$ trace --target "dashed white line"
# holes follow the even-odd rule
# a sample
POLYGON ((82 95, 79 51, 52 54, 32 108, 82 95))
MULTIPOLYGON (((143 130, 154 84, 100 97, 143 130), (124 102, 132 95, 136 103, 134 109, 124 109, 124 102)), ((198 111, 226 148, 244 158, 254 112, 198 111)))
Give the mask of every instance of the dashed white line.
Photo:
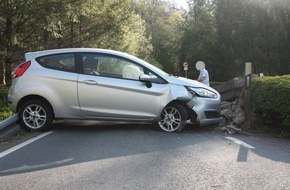
POLYGON ((225 138, 234 142, 237 144, 238 144, 246 148, 250 149, 254 149, 256 148, 238 139, 231 137, 225 137, 225 138))
POLYGON ((54 132, 55 131, 50 131, 45 133, 44 133, 40 135, 26 141, 20 144, 5 151, 1 153, 0 154, 0 158, 1 158, 21 148, 31 143, 44 137, 54 132))

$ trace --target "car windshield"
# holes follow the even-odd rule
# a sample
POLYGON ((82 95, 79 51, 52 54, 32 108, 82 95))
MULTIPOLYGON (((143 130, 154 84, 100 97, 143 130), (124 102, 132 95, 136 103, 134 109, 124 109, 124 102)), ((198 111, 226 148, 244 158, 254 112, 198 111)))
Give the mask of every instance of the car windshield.
POLYGON ((155 71, 156 70, 162 74, 163 75, 169 76, 169 74, 157 67, 153 65, 155 67, 155 71))
POLYGON ((145 61, 136 57, 139 61, 143 62, 145 65, 149 66, 150 69, 155 71, 156 72, 157 72, 162 75, 166 76, 170 76, 171 75, 167 73, 161 69, 156 66, 145 61))

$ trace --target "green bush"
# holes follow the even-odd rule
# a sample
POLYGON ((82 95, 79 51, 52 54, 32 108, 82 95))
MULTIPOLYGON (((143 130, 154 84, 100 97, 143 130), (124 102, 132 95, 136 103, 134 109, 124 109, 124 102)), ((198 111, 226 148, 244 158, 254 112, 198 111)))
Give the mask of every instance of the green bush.
POLYGON ((9 107, 8 108, 7 97, 8 89, 6 87, 0 86, 0 121, 1 121, 13 115, 13 113, 9 107))
POLYGON ((254 78, 252 85, 252 104, 253 112, 260 114, 264 120, 264 124, 271 127, 275 127, 283 131, 280 132, 284 132, 286 131, 290 132, 290 75, 286 75, 284 76, 268 77, 254 78))

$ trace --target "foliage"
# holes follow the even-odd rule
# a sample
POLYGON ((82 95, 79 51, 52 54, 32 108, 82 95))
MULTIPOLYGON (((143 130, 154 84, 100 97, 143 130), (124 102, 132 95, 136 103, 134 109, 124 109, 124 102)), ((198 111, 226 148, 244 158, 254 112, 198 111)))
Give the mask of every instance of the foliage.
POLYGON ((132 13, 132 15, 127 21, 121 28, 124 35, 120 42, 120 46, 115 48, 125 52, 138 57, 145 60, 150 61, 151 57, 152 47, 152 45, 150 41, 150 37, 146 37, 146 24, 144 20, 140 17, 140 15, 132 13))
POLYGON ((217 37, 215 31, 215 24, 213 8, 214 5, 210 2, 204 1, 191 1, 189 12, 186 16, 186 20, 184 26, 183 25, 184 34, 182 38, 180 53, 180 61, 189 63, 189 73, 188 71, 189 78, 197 78, 198 74, 195 68, 195 62, 202 60, 206 63, 206 67, 210 74, 210 77, 215 79, 214 74, 219 67, 216 66, 217 62, 215 60, 215 45, 217 37))
POLYGON ((164 69, 166 72, 174 74, 179 74, 179 65, 181 65, 179 58, 179 51, 181 43, 180 43, 183 32, 181 27, 184 21, 182 17, 182 12, 170 6, 170 2, 163 0, 139 0, 135 1, 132 1, 132 5, 136 13, 140 15, 142 19, 146 21, 146 33, 150 38, 153 50, 151 58, 154 60, 150 62, 164 69))
POLYGON ((144 58, 149 58, 152 51, 151 45, 148 41, 149 36, 146 35, 144 22, 131 10, 129 0, 120 1, 116 0, 56 0, 45 1, 27 0, 20 1, 12 0, 4 0, 0 2, 0 43, 0 61, 0 79, 3 84, 10 81, 10 74, 14 64, 24 59, 24 53, 30 51, 37 51, 47 49, 74 47, 94 47, 130 51, 138 46, 140 48, 133 54, 144 58), (128 36, 134 34, 139 41, 133 43, 127 42, 128 36), (126 29, 125 26, 130 26, 130 29, 126 29))
POLYGON ((14 66, 24 59, 24 52, 58 48, 77 47, 93 47, 120 50, 137 56, 162 68, 167 72, 177 75, 182 72, 182 64, 186 61, 189 65, 188 78, 197 78, 198 72, 195 68, 195 64, 199 59, 204 61, 209 72, 211 81, 226 81, 234 77, 241 76, 244 72, 244 62, 252 62, 256 73, 262 72, 266 75, 281 75, 290 73, 290 29, 290 7, 289 0, 245 0, 241 1, 233 0, 188 0, 189 10, 178 10, 170 0, 48 0, 0 0, 0 84, 9 84, 12 70, 14 66))
POLYGON ((1 121, 13 115, 13 114, 9 107, 8 106, 7 101, 7 97, 8 89, 5 87, 0 86, 0 121, 1 121))
POLYGON ((252 104, 254 112, 260 114, 263 118, 266 125, 274 126, 274 127, 278 128, 282 127, 282 130, 290 132, 290 95, 289 97, 290 91, 290 75, 283 75, 285 76, 267 77, 257 78, 253 81, 252 86, 252 104))
POLYGON ((205 61, 211 80, 218 81, 225 81, 237 76, 244 75, 244 62, 252 62, 256 73, 263 73, 267 75, 281 75, 289 73, 290 69, 289 65, 290 57, 286 52, 290 52, 290 32, 289 28, 290 22, 290 7, 289 0, 284 0, 278 1, 272 0, 268 1, 260 0, 245 0, 241 1, 231 0, 188 0, 190 5, 188 14, 186 14, 186 20, 180 53, 181 55, 180 59, 190 63, 190 76, 197 75, 194 66, 197 60, 201 60, 205 61))

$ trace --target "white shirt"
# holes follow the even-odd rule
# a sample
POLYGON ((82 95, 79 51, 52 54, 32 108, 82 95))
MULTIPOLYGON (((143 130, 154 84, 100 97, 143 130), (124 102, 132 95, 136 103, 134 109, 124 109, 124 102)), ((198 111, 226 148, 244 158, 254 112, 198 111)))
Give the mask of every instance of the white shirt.
POLYGON ((200 75, 199 73, 198 81, 199 81, 204 84, 209 86, 209 78, 208 71, 206 69, 202 69, 201 71, 200 69, 200 75), (200 81, 201 78, 205 78, 204 79, 200 81))

